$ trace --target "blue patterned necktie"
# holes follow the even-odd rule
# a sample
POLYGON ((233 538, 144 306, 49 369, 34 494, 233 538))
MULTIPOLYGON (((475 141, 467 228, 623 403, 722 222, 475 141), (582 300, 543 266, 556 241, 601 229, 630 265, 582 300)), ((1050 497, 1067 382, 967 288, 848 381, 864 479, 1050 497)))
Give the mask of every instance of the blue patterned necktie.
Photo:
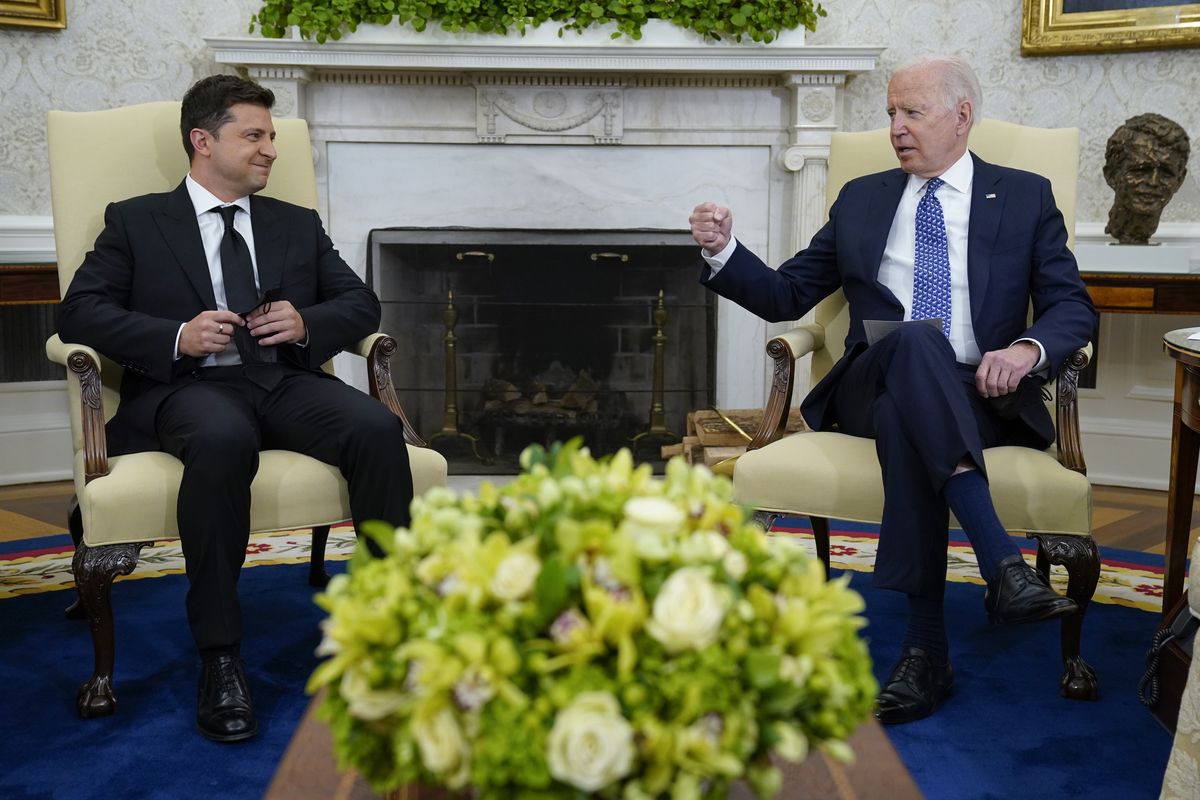
POLYGON ((951 279, 946 230, 942 207, 935 193, 944 183, 939 177, 927 181, 924 194, 918 204, 915 219, 915 244, 912 319, 941 318, 943 334, 949 338, 951 317, 951 279))

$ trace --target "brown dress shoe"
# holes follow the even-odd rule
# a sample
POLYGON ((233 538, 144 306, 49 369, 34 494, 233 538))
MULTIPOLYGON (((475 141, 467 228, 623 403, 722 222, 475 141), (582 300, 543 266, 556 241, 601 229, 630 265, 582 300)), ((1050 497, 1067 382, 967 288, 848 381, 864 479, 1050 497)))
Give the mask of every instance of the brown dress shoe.
POLYGON ((913 721, 929 716, 952 693, 954 680, 953 671, 949 663, 936 663, 923 649, 910 646, 903 649, 900 658, 877 697, 876 717, 882 724, 899 724, 913 721))
POLYGON ((1051 588, 1042 574, 1025 562, 1020 556, 1013 555, 1000 562, 996 575, 988 582, 984 601, 989 620, 994 623, 1027 623, 1055 618, 1078 612, 1078 606, 1074 600, 1060 595, 1051 588))
POLYGON ((248 740, 257 734, 257 724, 249 693, 241 659, 233 655, 220 655, 204 659, 199 682, 197 709, 197 727, 201 734, 210 740, 227 743, 248 740))

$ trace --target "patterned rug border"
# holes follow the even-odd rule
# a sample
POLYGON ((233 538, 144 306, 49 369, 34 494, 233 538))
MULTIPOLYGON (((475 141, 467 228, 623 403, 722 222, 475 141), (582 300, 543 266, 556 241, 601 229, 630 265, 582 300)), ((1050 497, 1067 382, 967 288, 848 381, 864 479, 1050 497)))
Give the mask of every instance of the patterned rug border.
MULTIPOLYGON (((0 553, 0 599, 73 588, 71 565, 73 552, 68 540, 67 545, 0 553)), ((1102 570, 1094 601, 1150 611, 1160 611, 1162 594, 1162 567, 1153 565, 1142 566, 1122 559, 1106 559, 1102 550, 1102 570)), ((311 550, 311 539, 307 530, 260 533, 251 537, 247 550, 246 568, 270 565, 308 563, 311 550)), ((872 571, 879 535, 861 531, 834 531, 831 535, 831 559, 835 568, 864 572, 872 571)), ((137 570, 117 580, 138 580, 184 573, 184 563, 178 541, 159 542, 142 549, 137 570)), ((974 555, 969 546, 952 539, 948 551, 948 580, 955 582, 982 585, 974 555)), ((327 561, 349 560, 354 550, 355 538, 351 525, 341 525, 331 530, 326 550, 327 561)), ((802 528, 777 527, 773 533, 793 540, 812 555, 816 554, 810 533, 802 528)), ((1051 577, 1057 589, 1064 591, 1067 577, 1062 567, 1053 567, 1051 577)), ((1034 549, 1022 548, 1028 560, 1032 561, 1034 549)))

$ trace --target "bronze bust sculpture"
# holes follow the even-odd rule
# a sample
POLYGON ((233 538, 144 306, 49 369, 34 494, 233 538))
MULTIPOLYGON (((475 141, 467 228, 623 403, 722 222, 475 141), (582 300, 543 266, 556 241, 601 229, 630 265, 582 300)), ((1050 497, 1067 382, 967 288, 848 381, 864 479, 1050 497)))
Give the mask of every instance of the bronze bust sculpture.
POLYGON ((1107 142, 1103 173, 1107 183, 1116 193, 1105 230, 1121 244, 1147 244, 1158 226, 1163 209, 1181 185, 1186 175, 1190 146, 1188 134, 1178 124, 1158 114, 1148 113, 1130 118, 1114 132, 1107 142))

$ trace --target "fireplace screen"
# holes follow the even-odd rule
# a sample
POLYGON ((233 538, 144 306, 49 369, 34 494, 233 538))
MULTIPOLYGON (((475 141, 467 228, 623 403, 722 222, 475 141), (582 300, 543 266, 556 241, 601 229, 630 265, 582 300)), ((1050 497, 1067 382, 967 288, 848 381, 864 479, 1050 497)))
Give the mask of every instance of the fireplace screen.
POLYGON ((546 444, 582 435, 595 454, 608 454, 623 446, 634 447, 638 459, 657 461, 659 448, 682 434, 687 411, 712 405, 715 320, 714 298, 697 282, 702 261, 690 235, 676 231, 416 229, 373 230, 369 244, 368 277, 383 303, 382 328, 400 343, 391 368, 398 395, 418 432, 449 459, 453 473, 515 471, 518 453, 530 442, 546 444))

